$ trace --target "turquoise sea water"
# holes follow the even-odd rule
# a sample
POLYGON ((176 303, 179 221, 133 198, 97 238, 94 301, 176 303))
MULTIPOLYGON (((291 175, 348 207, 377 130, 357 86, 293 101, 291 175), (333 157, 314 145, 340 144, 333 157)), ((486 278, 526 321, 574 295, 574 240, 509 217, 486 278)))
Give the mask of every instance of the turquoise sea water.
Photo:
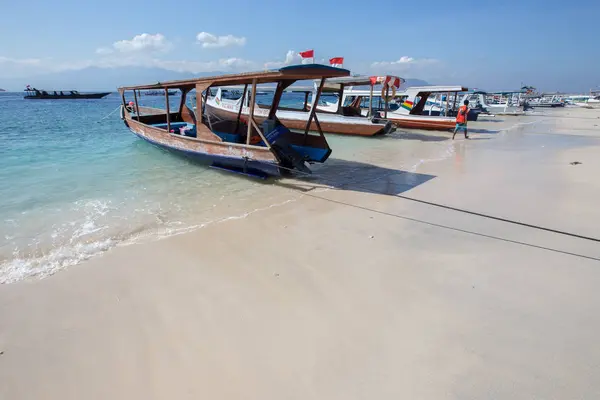
MULTIPOLYGON (((119 117, 120 98, 116 92, 101 100, 23 100, 23 93, 0 93, 0 283, 11 283, 30 277, 43 277, 99 254, 115 246, 187 232, 217 221, 246 215, 251 212, 273 206, 292 198, 294 194, 271 183, 249 179, 212 169, 152 146, 129 132, 119 117)), ((328 139, 336 155, 344 154, 344 148, 351 154, 357 146, 364 147, 362 138, 334 137, 328 139)), ((144 96, 139 104, 164 108, 164 98, 144 96)), ((301 102, 301 95, 281 100, 289 106, 301 102)), ((170 100, 172 110, 178 105, 180 98, 174 95, 170 100)))
MULTIPOLYGON (((206 223, 251 211, 259 197, 263 204, 269 204, 269 185, 211 169, 165 152, 137 138, 126 129, 118 115, 119 98, 116 92, 101 100, 24 100, 21 93, 2 93, 0 100, 0 283, 9 283, 31 276, 44 276, 100 253, 114 246, 147 237, 166 236, 191 229, 206 223)), ((145 105, 162 102, 162 98, 145 98, 145 105)))

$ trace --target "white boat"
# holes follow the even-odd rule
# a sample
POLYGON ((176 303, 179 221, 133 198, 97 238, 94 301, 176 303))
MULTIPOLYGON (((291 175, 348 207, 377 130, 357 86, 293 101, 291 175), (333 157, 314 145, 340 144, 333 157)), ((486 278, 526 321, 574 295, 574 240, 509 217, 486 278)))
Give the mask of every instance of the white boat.
POLYGON ((600 108, 600 94, 589 99, 587 99, 589 100, 585 103, 592 108, 600 108))
MULTIPOLYGON (((344 107, 339 104, 323 103, 324 110, 317 106, 316 118, 312 121, 309 130, 314 131, 320 130, 329 133, 364 136, 371 136, 388 133, 394 130, 393 123, 365 117, 356 109, 351 106, 344 107)), ((329 80, 323 88, 288 88, 287 92, 304 93, 304 104, 298 108, 279 107, 275 116, 290 129, 299 130, 305 130, 311 109, 315 103, 320 104, 320 96, 314 95, 322 91, 334 92, 343 97, 346 86, 370 84, 369 77, 349 77, 349 79, 337 80, 329 80)), ((206 106, 206 113, 216 119, 236 120, 238 115, 245 116, 250 114, 251 95, 245 90, 239 99, 225 99, 220 87, 214 96, 207 97, 206 106)), ((255 119, 261 124, 270 112, 268 106, 260 104, 255 100, 254 113, 255 119)))
POLYGON ((465 94, 461 100, 461 105, 464 100, 469 100, 469 107, 473 109, 478 109, 486 113, 497 115, 521 115, 525 113, 522 105, 520 105, 520 99, 517 92, 502 92, 490 93, 482 91, 476 91, 474 92, 465 94))
MULTIPOLYGON (((399 100, 401 101, 398 108, 394 110, 380 111, 382 117, 388 119, 398 127, 418 129, 443 130, 450 130, 454 128, 456 123, 454 116, 434 115, 423 115, 426 110, 428 100, 432 95, 441 94, 445 94, 445 104, 442 109, 439 105, 440 114, 444 114, 446 110, 456 110, 460 105, 458 101, 459 93, 469 91, 466 87, 455 85, 457 86, 433 86, 411 87, 407 88, 399 100)), ((430 103, 430 107, 429 114, 433 114, 435 104, 430 103)))
MULTIPOLYGON (((422 87, 410 87, 401 92, 390 95, 387 99, 387 107, 385 95, 375 94, 371 97, 371 91, 353 89, 345 91, 341 98, 342 104, 360 108, 362 115, 369 115, 369 109, 372 109, 372 113, 393 122, 397 127, 419 129, 444 130, 452 130, 455 126, 455 116, 454 111, 463 103, 459 103, 459 93, 469 90, 461 86, 424 86, 422 87)), ((325 105, 319 105, 318 110, 330 110, 335 108, 337 104, 330 103, 325 105)))

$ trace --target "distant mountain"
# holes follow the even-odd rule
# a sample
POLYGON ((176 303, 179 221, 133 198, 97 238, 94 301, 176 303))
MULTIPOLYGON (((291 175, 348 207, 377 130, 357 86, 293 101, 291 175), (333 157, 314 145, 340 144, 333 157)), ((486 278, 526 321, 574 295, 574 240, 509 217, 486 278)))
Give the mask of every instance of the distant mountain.
MULTIPOLYGON (((162 81, 186 79, 224 74, 224 72, 216 71, 196 74, 185 72, 179 72, 158 68, 132 67, 104 68, 90 67, 79 70, 73 70, 9 80, 0 78, 0 86, 15 91, 22 91, 28 84, 39 89, 52 90, 106 91, 116 91, 117 87, 152 83, 162 81)), ((426 81, 415 79, 407 79, 403 87, 429 85, 426 81)))
POLYGON ((410 78, 412 79, 405 79, 406 82, 401 86, 405 87, 422 86, 427 86, 432 85, 426 81, 418 79, 414 79, 410 78))
POLYGON ((53 90, 68 90, 72 89, 82 91, 115 91, 119 86, 143 84, 169 80, 188 79, 196 77, 218 75, 223 72, 214 72, 197 74, 172 71, 159 68, 129 67, 108 68, 91 67, 83 69, 40 75, 19 79, 4 80, 0 78, 0 85, 15 90, 22 90, 27 84, 40 89, 53 90))

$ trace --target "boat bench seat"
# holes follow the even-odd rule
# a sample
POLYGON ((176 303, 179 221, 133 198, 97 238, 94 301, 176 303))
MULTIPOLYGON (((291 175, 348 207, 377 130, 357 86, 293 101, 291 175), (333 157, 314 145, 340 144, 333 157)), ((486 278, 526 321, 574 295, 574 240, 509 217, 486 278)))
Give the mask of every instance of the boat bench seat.
POLYGON ((220 137, 224 142, 231 143, 243 143, 243 136, 239 134, 228 133, 216 131, 213 131, 213 133, 220 137))
MULTIPOLYGON (((194 126, 185 122, 173 122, 170 124, 171 130, 175 133, 179 133, 180 128, 185 127, 194 128, 194 126)), ((152 126, 162 129, 166 130, 167 128, 167 124, 165 123, 161 123, 157 124, 152 124, 152 126)))

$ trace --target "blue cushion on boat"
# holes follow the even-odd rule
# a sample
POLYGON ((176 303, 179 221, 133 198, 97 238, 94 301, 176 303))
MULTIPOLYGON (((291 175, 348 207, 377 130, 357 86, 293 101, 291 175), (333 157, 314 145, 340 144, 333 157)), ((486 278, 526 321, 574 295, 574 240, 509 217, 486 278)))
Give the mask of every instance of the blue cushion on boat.
POLYGON ((286 133, 290 132, 288 128, 283 125, 279 125, 276 127, 270 132, 265 135, 265 136, 269 143, 274 143, 275 140, 279 137, 285 133, 286 133))

